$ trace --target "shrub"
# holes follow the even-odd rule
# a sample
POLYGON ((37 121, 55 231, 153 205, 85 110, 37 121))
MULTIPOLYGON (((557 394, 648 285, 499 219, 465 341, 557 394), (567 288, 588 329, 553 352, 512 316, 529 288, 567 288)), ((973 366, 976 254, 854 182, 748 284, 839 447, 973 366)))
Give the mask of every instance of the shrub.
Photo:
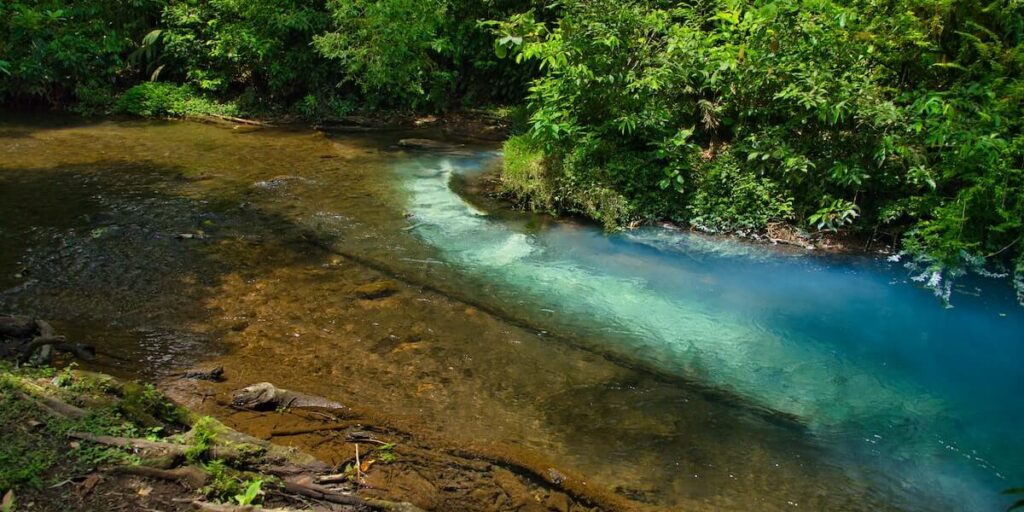
POLYGON ((227 115, 238 115, 238 108, 230 104, 219 103, 197 94, 192 88, 186 85, 178 85, 160 82, 147 82, 135 86, 123 93, 116 103, 115 112, 148 117, 204 115, 214 114, 227 115))

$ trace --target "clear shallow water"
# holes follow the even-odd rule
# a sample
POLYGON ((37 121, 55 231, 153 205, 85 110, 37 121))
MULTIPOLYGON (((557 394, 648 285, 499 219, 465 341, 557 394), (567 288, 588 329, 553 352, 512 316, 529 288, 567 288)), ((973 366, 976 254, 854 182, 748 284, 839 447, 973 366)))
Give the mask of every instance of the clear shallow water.
MULTIPOLYGON (((1005 281, 962 281, 953 299, 955 308, 944 308, 931 293, 914 286, 903 266, 866 258, 831 258, 774 254, 764 248, 717 241, 657 227, 607 237, 596 228, 560 222, 539 231, 520 220, 494 218, 462 199, 451 187, 456 176, 476 174, 493 154, 473 158, 425 157, 398 165, 397 173, 407 194, 411 231, 443 253, 445 262, 477 278, 481 300, 518 304, 522 315, 573 338, 586 339, 597 348, 733 398, 747 406, 804 426, 808 435, 834 459, 905 496, 937 496, 958 508, 981 510, 1001 507, 998 492, 1024 481, 1024 441, 1018 434, 1024 415, 1024 314, 1005 281)), ((908 505, 929 506, 908 497, 908 505)))
POLYGON ((0 115, 0 309, 48 317, 60 331, 121 358, 107 361, 103 370, 154 378, 200 362, 225 365, 232 384, 265 381, 359 405, 423 439, 525 463, 543 473, 552 466, 588 489, 626 500, 616 510, 998 510, 1009 504, 993 492, 1020 482, 1016 439, 996 433, 1019 424, 1019 351, 1012 339, 1021 322, 1003 283, 981 281, 981 296, 956 294, 954 310, 941 309, 928 292, 909 285, 901 268, 864 260, 781 256, 763 247, 683 236, 658 229, 609 238, 593 228, 496 210, 490 216, 474 215, 448 185, 449 175, 471 174, 495 162, 494 154, 466 151, 457 159, 396 150, 397 139, 438 134, 382 134, 330 137, 300 129, 247 129, 179 122, 6 116, 0 115), (365 284, 392 286, 394 296, 364 301, 353 290, 365 284), (976 448, 1007 480, 962 456, 976 448), (176 234, 201 232, 206 239, 178 239, 176 234))

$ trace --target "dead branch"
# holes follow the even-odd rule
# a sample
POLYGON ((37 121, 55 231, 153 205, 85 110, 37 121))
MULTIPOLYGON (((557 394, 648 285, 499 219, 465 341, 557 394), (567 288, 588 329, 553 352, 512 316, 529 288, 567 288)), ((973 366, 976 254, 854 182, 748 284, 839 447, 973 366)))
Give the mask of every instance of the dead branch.
POLYGON ((204 114, 202 115, 190 116, 201 120, 224 121, 253 126, 268 127, 272 125, 259 121, 241 118, 218 114, 204 114))

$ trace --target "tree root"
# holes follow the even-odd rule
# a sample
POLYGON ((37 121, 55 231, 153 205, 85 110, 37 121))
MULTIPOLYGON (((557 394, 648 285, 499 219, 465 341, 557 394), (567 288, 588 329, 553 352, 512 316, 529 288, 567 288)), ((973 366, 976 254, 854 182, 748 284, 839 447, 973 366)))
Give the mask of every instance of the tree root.
POLYGON ((397 502, 368 498, 363 498, 353 495, 339 493, 313 482, 312 478, 308 476, 285 477, 283 481, 286 491, 295 494, 336 504, 363 507, 390 512, 424 512, 419 508, 409 502, 397 502))
MULTIPOLYGON (((154 452, 158 452, 177 457, 185 457, 187 452, 195 447, 192 445, 167 443, 167 442, 150 441, 145 439, 129 438, 96 435, 82 432, 72 432, 67 435, 74 438, 105 445, 154 452)), ((248 451, 233 447, 217 446, 210 446, 208 454, 210 458, 228 461, 244 461, 253 457, 252 451, 248 451)), ((260 447, 255 447, 261 451, 260 447)))
POLYGON ((280 437, 300 435, 320 432, 344 430, 359 424, 353 420, 352 422, 337 423, 306 427, 274 429, 270 434, 273 437, 280 437))
POLYGON ((175 481, 182 483, 191 489, 198 489, 206 485, 209 477, 205 471, 198 467, 194 466, 184 466, 173 469, 161 469, 149 466, 133 465, 126 465, 113 467, 111 472, 122 474, 128 474, 151 478, 175 481))
POLYGON ((220 503, 213 503, 201 501, 193 501, 192 504, 196 509, 202 512, 299 512, 299 510, 287 508, 265 508, 248 505, 244 506, 238 506, 230 504, 220 503))
POLYGON ((88 412, 82 409, 54 398, 42 395, 31 395, 24 393, 19 393, 19 397, 25 400, 33 400, 37 402, 39 406, 52 416, 70 419, 80 419, 86 416, 88 412))

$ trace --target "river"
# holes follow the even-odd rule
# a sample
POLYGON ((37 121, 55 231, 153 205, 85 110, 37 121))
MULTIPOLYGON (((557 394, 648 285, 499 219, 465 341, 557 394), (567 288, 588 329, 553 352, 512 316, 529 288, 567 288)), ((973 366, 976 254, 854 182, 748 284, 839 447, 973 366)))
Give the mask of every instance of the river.
POLYGON ((834 257, 779 250, 654 227, 608 236, 589 224, 509 211, 503 204, 472 194, 474 180, 501 163, 496 147, 468 144, 449 151, 409 152, 394 146, 400 138, 439 136, 421 132, 331 136, 300 129, 256 129, 167 121, 97 120, 1 113, 0 126, 0 309, 53 318, 62 332, 98 345, 103 370, 155 379, 198 362, 218 361, 240 380, 264 380, 341 399, 378 412, 404 428, 452 445, 555 467, 590 488, 654 509, 721 510, 994 510, 1007 504, 998 491, 1024 483, 1024 440, 1017 433, 1024 417, 1024 315, 1006 279, 962 278, 947 309, 902 264, 879 257, 834 257))

